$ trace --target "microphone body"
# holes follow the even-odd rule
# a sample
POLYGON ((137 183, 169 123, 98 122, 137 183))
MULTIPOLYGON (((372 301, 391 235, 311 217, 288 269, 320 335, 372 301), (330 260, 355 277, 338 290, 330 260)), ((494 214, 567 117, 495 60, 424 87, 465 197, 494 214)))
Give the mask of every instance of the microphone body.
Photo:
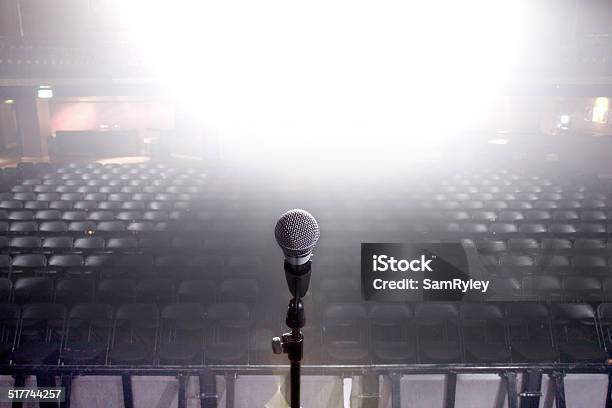
POLYGON ((291 293, 295 297, 300 298, 305 296, 309 288, 311 269, 311 262, 309 259, 307 262, 300 265, 294 265, 287 261, 284 262, 284 268, 287 284, 291 293))

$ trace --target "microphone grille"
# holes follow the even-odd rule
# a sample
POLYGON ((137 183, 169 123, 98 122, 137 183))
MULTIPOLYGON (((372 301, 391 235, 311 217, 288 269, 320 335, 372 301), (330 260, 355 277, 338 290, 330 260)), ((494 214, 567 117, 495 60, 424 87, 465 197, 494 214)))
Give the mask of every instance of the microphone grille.
POLYGON ((277 222, 275 229, 275 237, 277 242, 283 251, 286 257, 299 258, 309 255, 319 239, 320 233, 319 226, 316 220, 311 214, 304 210, 298 209, 293 209, 283 214, 277 222))

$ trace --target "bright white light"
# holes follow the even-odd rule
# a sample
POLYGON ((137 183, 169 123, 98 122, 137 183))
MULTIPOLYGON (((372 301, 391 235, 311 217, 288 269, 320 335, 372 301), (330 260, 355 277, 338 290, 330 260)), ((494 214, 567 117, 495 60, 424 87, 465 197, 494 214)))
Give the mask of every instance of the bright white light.
POLYGON ((16 102, 12 99, 7 99, 3 101, 5 102, 3 103, 8 104, 13 104, 16 102))
POLYGON ((53 96, 53 91, 51 88, 47 87, 40 87, 37 91, 37 97, 41 99, 45 99, 52 98, 53 96))
POLYGON ((592 117, 592 121, 596 123, 607 123, 610 104, 609 98, 605 97, 596 98, 594 103, 592 117))
POLYGON ((492 144, 501 145, 506 145, 510 142, 509 141, 508 139, 500 138, 495 138, 497 139, 492 139, 488 140, 488 143, 492 144))
POLYGON ((562 114, 559 120, 562 125, 567 125, 571 122, 570 121, 571 118, 569 114, 562 114))
POLYGON ((405 156, 405 150, 423 151, 433 149, 456 130, 474 128, 499 108, 498 90, 512 77, 523 46, 522 2, 477 0, 436 2, 316 0, 305 2, 279 0, 206 2, 181 0, 172 3, 156 0, 121 1, 121 14, 134 28, 133 36, 146 55, 147 63, 152 63, 174 88, 181 103, 191 105, 205 135, 221 139, 225 156, 248 158, 263 154, 276 158, 288 151, 304 154, 367 157, 379 149, 387 155, 405 156))

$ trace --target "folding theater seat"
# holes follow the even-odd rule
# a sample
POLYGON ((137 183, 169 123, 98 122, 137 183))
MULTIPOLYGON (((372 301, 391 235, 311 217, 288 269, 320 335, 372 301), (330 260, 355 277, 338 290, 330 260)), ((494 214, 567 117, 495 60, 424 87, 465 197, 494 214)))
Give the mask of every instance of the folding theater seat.
POLYGON ((44 234, 54 233, 53 234, 59 233, 63 233, 68 231, 68 224, 64 221, 45 221, 39 223, 38 228, 39 233, 44 234))
POLYGON ((72 305, 80 303, 87 303, 92 301, 94 293, 94 280, 86 278, 65 278, 57 281, 55 285, 55 302, 58 303, 68 305, 72 305))
POLYGON ((97 232, 106 233, 119 233, 125 231, 125 224, 121 221, 101 221, 97 223, 96 230, 97 232))
POLYGON ((107 211, 119 211, 121 208, 121 202, 115 201, 99 201, 97 207, 98 210, 107 211))
POLYGON ((519 277, 525 275, 536 273, 536 268, 535 259, 533 256, 524 254, 512 254, 508 253, 500 256, 499 260, 500 260, 498 268, 489 268, 489 271, 496 276, 508 276, 519 277))
POLYGON ((572 267, 575 274, 586 275, 591 275, 604 276, 610 273, 608 266, 607 259, 605 256, 593 255, 577 255, 572 257, 572 267))
POLYGON ((48 209, 49 204, 45 201, 26 201, 24 204, 24 209, 33 210, 43 210, 48 209))
POLYGON ((502 308, 495 304, 463 303, 460 307, 460 324, 465 352, 466 361, 491 364, 511 361, 511 355, 507 340, 504 320, 505 318, 502 308))
POLYGON ((563 238, 542 238, 541 241, 542 252, 548 253, 563 254, 567 254, 572 252, 573 245, 571 240, 563 238))
POLYGON ((114 335, 109 355, 111 364, 153 364, 157 349, 157 345, 159 324, 159 312, 157 306, 153 304, 140 304, 125 304, 120 306, 116 312, 114 324, 114 335))
POLYGON ((421 363, 459 363, 462 359, 462 354, 459 329, 459 312, 455 305, 448 303, 423 303, 415 305, 415 322, 417 334, 418 350, 419 358, 421 363))
POLYGON ((382 304, 373 306, 370 310, 369 315, 370 346, 373 356, 373 364, 407 364, 416 362, 416 346, 415 329, 413 321, 413 312, 409 305, 386 305, 382 304))
POLYGON ((206 329, 205 313, 202 305, 197 303, 183 303, 179 304, 169 304, 164 307, 161 314, 160 331, 159 360, 161 364, 202 364, 204 360, 204 349, 206 329))
POLYGON ((603 286, 602 281, 599 277, 587 276, 568 276, 563 278, 563 283, 564 301, 578 301, 601 302, 603 299, 603 286))
POLYGON ((492 277, 490 280, 490 288, 487 293, 487 299, 491 301, 503 301, 520 300, 522 296, 522 292, 521 279, 516 277, 492 277))
POLYGON ((251 310, 256 310, 260 302, 260 290, 258 281, 256 279, 248 278, 224 278, 218 285, 219 299, 221 299, 225 302, 234 302, 247 304, 251 310))
POLYGON ((246 364, 250 361, 248 354, 252 320, 248 306, 241 303, 218 303, 210 306, 207 310, 206 317, 207 333, 205 353, 205 364, 246 364))
POLYGON ((112 211, 104 210, 100 210, 102 211, 93 211, 88 213, 87 219, 91 221, 101 222, 106 221, 113 221, 114 219, 114 215, 112 211))
POLYGON ((86 211, 76 210, 69 210, 67 211, 63 211, 61 215, 61 220, 69 222, 74 221, 83 221, 87 220, 87 213, 86 211))
POLYGON ((15 280, 13 287, 13 301, 18 304, 31 303, 44 303, 51 302, 53 298, 54 287, 53 282, 49 277, 22 277, 15 280))
POLYGON ((37 236, 18 236, 10 239, 9 244, 9 248, 11 253, 24 253, 35 252, 41 248, 42 241, 41 237, 37 236))
POLYGON ((138 246, 138 240, 133 237, 109 237, 106 241, 106 249, 115 252, 129 252, 137 250, 138 246))
POLYGON ((113 319, 112 306, 104 304, 78 304, 71 308, 68 317, 66 327, 65 340, 61 352, 61 361, 65 364, 105 364, 112 333, 112 326, 113 319))
POLYGON ((541 363, 558 361, 559 355, 553 340, 551 318, 549 311, 546 305, 541 303, 516 302, 507 304, 505 314, 508 327, 509 342, 512 355, 513 362, 522 362, 541 363))
POLYGON ((580 216, 578 211, 572 210, 554 210, 552 214, 553 221, 561 223, 576 223, 580 221, 580 216))
POLYGON ((218 293, 215 281, 210 279, 188 279, 180 282, 177 289, 177 298, 179 302, 186 303, 198 303, 207 306, 214 304, 219 300, 217 295, 218 293))
POLYGON ((20 254, 13 257, 11 263, 11 273, 29 273, 44 272, 46 268, 47 264, 47 260, 45 256, 41 254, 20 254))
POLYGON ((12 300, 11 298, 13 285, 11 280, 7 278, 0 278, 0 303, 8 303, 12 300))
POLYGON ((96 188, 91 188, 90 186, 90 191, 83 191, 84 195, 82 200, 88 201, 99 202, 106 201, 107 199, 107 194, 99 192, 98 192, 96 188))
POLYGON ((71 271, 75 271, 72 273, 77 273, 83 268, 84 264, 84 259, 82 255, 78 254, 54 254, 49 258, 47 268, 47 273, 55 273, 60 274, 71 273, 71 271))
POLYGON ((125 303, 132 303, 134 300, 134 290, 136 283, 134 279, 122 278, 108 278, 106 279, 102 279, 98 284, 95 291, 95 301, 98 303, 103 303, 115 305, 119 305, 125 303))
MULTIPOLYGON (((601 334, 604 347, 608 356, 608 357, 612 357, 612 303, 602 303, 597 306, 597 316, 600 328, 601 328, 601 334)), ((608 278, 608 282, 604 284, 604 292, 606 289, 606 285, 608 288, 608 294, 612 293, 612 279, 608 278)), ((609 295, 605 298, 609 299, 612 298, 612 295, 609 295)))
POLYGON ((161 211, 145 211, 142 215, 142 219, 147 221, 158 222, 164 222, 169 220, 169 215, 168 211, 163 211, 159 210, 161 211))
POLYGON ((120 220, 125 222, 129 222, 138 221, 142 219, 142 214, 140 211, 128 210, 127 211, 121 210, 122 211, 117 211, 115 214, 115 219, 120 220))
POLYGON ((14 304, 0 304, 0 364, 10 364, 11 354, 17 338, 18 332, 20 313, 21 311, 19 306, 14 304))
POLYGON ((134 292, 135 302, 140 303, 154 303, 158 305, 162 305, 173 301, 175 297, 174 283, 171 279, 155 278, 151 278, 149 279, 143 279, 139 280, 135 287, 134 292))
POLYGON ((96 211, 98 208, 98 201, 90 201, 83 200, 79 201, 75 201, 73 204, 73 208, 74 210, 87 211, 96 211))
POLYGON ((320 283, 315 294, 318 304, 349 302, 358 302, 361 298, 361 288, 359 280, 347 276, 345 277, 335 277, 323 278, 320 283))
POLYGON ((551 306, 556 342, 561 357, 561 361, 566 362, 604 362, 607 357, 600 339, 596 321, 595 312, 589 304, 583 303, 556 303, 551 306))
POLYGON ((4 200, 0 201, 0 209, 9 210, 19 210, 23 208, 23 202, 16 200, 4 200))
POLYGON ((574 242, 573 249, 572 253, 576 255, 585 254, 604 255, 608 253, 607 243, 604 239, 592 238, 577 238, 574 242))
POLYGON ((540 251, 540 245, 537 239, 531 238, 512 238, 508 240, 508 251, 516 253, 536 253, 540 251))
POLYGON ((64 333, 64 324, 66 316, 66 310, 65 306, 57 304, 46 304, 32 304, 23 306, 21 315, 20 328, 16 347, 11 356, 13 363, 18 364, 43 364, 54 365, 58 364, 60 349, 64 333))
POLYGON ((543 276, 530 276, 523 278, 522 285, 522 294, 523 300, 538 301, 558 301, 563 299, 563 292, 561 279, 559 276, 549 275, 545 275, 543 276))
POLYGON ((68 223, 68 232, 80 234, 86 234, 90 235, 96 232, 97 224, 93 221, 73 221, 68 223))

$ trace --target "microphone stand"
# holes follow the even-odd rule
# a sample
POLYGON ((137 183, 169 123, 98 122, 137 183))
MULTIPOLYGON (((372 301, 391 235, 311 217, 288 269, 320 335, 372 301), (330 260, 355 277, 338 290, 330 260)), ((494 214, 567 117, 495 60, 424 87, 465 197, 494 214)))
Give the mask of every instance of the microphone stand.
POLYGON ((285 261, 284 267, 289 288, 293 296, 289 303, 286 319, 286 325, 292 330, 279 337, 272 338, 272 346, 274 354, 279 354, 283 353, 287 354, 290 362, 290 388, 291 408, 301 408, 300 403, 300 391, 301 363, 303 356, 303 335, 301 330, 305 324, 305 315, 302 297, 306 294, 309 285, 311 265, 310 261, 303 265, 296 266, 292 265, 285 261))

